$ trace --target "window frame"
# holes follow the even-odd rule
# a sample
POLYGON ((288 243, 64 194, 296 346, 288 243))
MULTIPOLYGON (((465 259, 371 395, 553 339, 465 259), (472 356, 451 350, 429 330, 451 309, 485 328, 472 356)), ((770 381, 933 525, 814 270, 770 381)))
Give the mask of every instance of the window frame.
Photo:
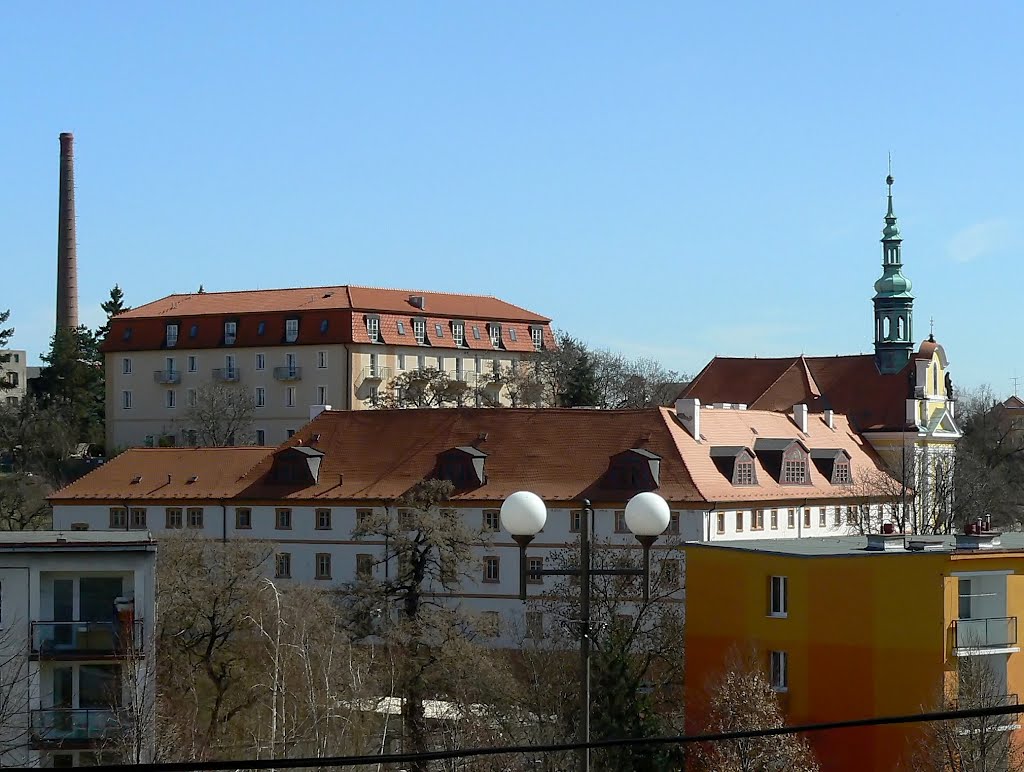
POLYGON ((380 319, 376 316, 367 316, 365 320, 367 337, 371 343, 377 343, 381 342, 380 333, 380 319))
POLYGON ((754 509, 752 513, 751 531, 764 531, 764 509, 754 509))
POLYGON ((570 510, 569 515, 569 529, 570 533, 580 533, 582 529, 582 519, 584 515, 584 510, 580 509, 570 510))
POLYGON ((328 351, 324 350, 319 350, 317 353, 317 369, 328 369, 328 351))
POLYGON ((418 345, 426 345, 426 320, 424 319, 414 318, 412 321, 414 337, 415 340, 418 345))
POLYGON ((626 534, 631 533, 626 522, 625 515, 625 510, 614 510, 614 530, 616 534, 626 534))
POLYGON ((265 353, 255 353, 255 369, 258 371, 262 371, 266 369, 266 357, 265 353))
POLYGON ((496 509, 484 509, 482 512, 482 531, 486 533, 494 533, 500 531, 500 510, 496 509))
POLYGON ((291 552, 277 552, 275 555, 275 578, 291 578, 291 552))
POLYGON ((535 351, 540 351, 543 347, 543 328, 539 327, 531 327, 531 341, 535 351))
POLYGON ((255 408, 262 408, 266 407, 266 388, 261 386, 259 387, 255 387, 254 402, 255 408))
POLYGON ((742 510, 737 510, 735 514, 735 531, 739 533, 744 531, 745 519, 745 512, 742 510))
POLYGON ((771 575, 769 578, 769 595, 768 612, 767 616, 773 618, 788 618, 788 577, 780 575, 771 575))
POLYGON ((315 530, 333 530, 333 525, 332 510, 329 508, 317 508, 314 510, 315 522, 315 530))
POLYGON ((133 372, 133 365, 131 357, 122 357, 122 375, 131 375, 133 372))
POLYGON ((147 507, 129 507, 129 530, 143 530, 147 528, 147 507))
POLYGON ((235 530, 252 530, 252 509, 249 507, 235 507, 235 530))
POLYGON ((285 320, 285 343, 293 343, 297 341, 299 334, 299 318, 293 317, 285 320))
POLYGON ((293 510, 289 507, 277 507, 275 510, 275 530, 293 530, 293 510))
POLYGON ((315 572, 314 579, 319 580, 330 580, 332 577, 332 557, 330 552, 316 552, 314 566, 315 572))
POLYGON ((500 324, 492 323, 488 323, 488 333, 490 342, 493 348, 498 349, 502 348, 502 330, 500 324))
POLYGON ((451 330, 452 338, 456 346, 461 347, 465 345, 465 323, 453 321, 451 324, 451 330))
POLYGON ((204 528, 204 509, 201 507, 188 507, 186 510, 186 523, 188 529, 199 530, 204 528))
POLYGON ((774 508, 770 510, 770 530, 778 530, 779 525, 778 516, 778 508, 774 508))
POLYGON ((373 578, 373 570, 374 564, 373 555, 369 553, 357 553, 355 557, 355 574, 357 579, 369 580, 373 578))
POLYGON ((165 340, 167 348, 172 348, 176 346, 179 335, 179 325, 175 323, 176 324, 167 324, 165 327, 165 340))
POLYGON ((483 562, 482 583, 495 584, 500 583, 501 579, 500 574, 500 556, 487 555, 483 557, 483 562))
POLYGON ((224 345, 233 345, 237 339, 237 321, 224 321, 224 345))
POLYGON ((537 584, 539 585, 544 583, 544 576, 534 576, 529 572, 537 570, 544 570, 544 556, 531 556, 527 558, 527 569, 526 582, 529 584, 537 584))
POLYGON ((791 507, 787 509, 787 529, 796 529, 796 508, 791 507))
POLYGON ((772 690, 778 693, 783 693, 788 692, 788 652, 782 651, 774 650, 770 652, 769 671, 769 677, 772 690))
POLYGON ((129 410, 133 409, 133 396, 131 390, 122 390, 122 394, 121 407, 124 410, 129 410))
POLYGON ((179 530, 183 528, 184 522, 184 510, 180 507, 165 507, 165 530, 179 530))
POLYGON ((128 515, 127 508, 123 507, 109 507, 109 529, 127 529, 128 519, 128 515))

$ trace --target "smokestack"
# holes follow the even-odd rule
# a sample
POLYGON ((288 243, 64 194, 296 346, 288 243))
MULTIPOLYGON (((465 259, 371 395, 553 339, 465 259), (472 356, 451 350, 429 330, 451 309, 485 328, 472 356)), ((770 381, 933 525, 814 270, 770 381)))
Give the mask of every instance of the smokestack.
POLYGON ((60 165, 57 262, 57 297, 56 322, 57 328, 78 328, 76 229, 73 151, 73 136, 70 132, 60 133, 60 165))

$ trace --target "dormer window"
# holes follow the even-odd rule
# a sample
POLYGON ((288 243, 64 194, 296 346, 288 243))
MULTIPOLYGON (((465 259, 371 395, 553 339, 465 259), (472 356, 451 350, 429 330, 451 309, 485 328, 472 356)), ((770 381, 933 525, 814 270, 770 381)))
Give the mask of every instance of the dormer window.
POLYGON ((224 323, 224 341, 225 345, 232 345, 235 343, 237 335, 237 322, 231 321, 224 323))
POLYGON ((835 464, 832 482, 837 485, 849 484, 852 481, 849 462, 840 462, 835 464))
POLYGON ((179 328, 177 324, 168 324, 166 327, 166 343, 167 347, 172 347, 176 346, 178 335, 178 330, 179 328))
POLYGON ((786 458, 784 462, 782 484, 802 484, 806 482, 807 476, 807 461, 802 457, 798 458, 786 458))
POLYGON ((414 336, 418 344, 425 344, 426 340, 426 323, 424 319, 413 319, 413 326, 414 336))
POLYGON ((257 336, 264 336, 266 329, 266 321, 260 321, 257 325, 257 336))
POLYGON ((455 343, 455 345, 460 347, 464 345, 465 341, 465 323, 460 321, 454 321, 451 323, 452 331, 452 337, 455 343))
POLYGON ((377 343, 380 339, 380 321, 378 316, 367 316, 365 321, 368 338, 371 343, 377 343))
POLYGON ((299 331, 299 320, 296 318, 286 320, 285 337, 286 342, 291 343, 295 342, 297 339, 299 331))
POLYGON ((821 474, 834 485, 847 485, 852 483, 851 457, 847 451, 838 448, 824 449, 813 448, 810 453, 811 459, 821 474))
POLYGON ((737 460, 734 475, 733 485, 751 485, 755 484, 754 466, 753 461, 748 458, 737 460))
POLYGON ((632 448, 611 456, 608 468, 601 482, 603 488, 628 491, 643 491, 657 489, 660 484, 660 470, 661 456, 642 448, 632 448))
POLYGON ((543 328, 536 326, 530 328, 533 346, 535 350, 540 351, 543 347, 543 328))
POLYGON ((750 486, 758 484, 753 454, 746 446, 716 446, 711 448, 710 455, 712 461, 723 476, 736 486, 750 486))
POLYGON ((809 448, 800 440, 789 438, 757 438, 754 444, 754 451, 763 468, 778 482, 785 485, 796 485, 810 483, 808 464, 809 448))
POLYGON ((491 323, 489 326, 490 341, 494 348, 500 348, 502 343, 501 326, 497 324, 491 323))
POLYGON ((457 490, 465 490, 477 488, 486 483, 486 477, 485 466, 487 454, 474 446, 459 446, 439 454, 435 475, 436 479, 450 481, 457 490))

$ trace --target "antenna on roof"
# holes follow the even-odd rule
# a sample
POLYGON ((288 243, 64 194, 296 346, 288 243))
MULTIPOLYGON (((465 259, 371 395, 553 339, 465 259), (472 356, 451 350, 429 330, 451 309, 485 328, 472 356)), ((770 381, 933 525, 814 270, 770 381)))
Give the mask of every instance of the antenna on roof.
POLYGON ((1019 378, 1015 375, 1010 379, 1013 385, 1013 396, 1017 396, 1019 378))

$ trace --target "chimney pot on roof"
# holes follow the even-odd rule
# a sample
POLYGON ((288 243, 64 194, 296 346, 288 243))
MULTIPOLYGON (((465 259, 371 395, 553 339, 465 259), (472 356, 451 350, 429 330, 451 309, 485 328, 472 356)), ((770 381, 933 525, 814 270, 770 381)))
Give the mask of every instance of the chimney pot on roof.
POLYGON ((793 419, 800 431, 806 434, 808 430, 807 420, 808 410, 807 405, 802 403, 793 406, 793 419))
POLYGON ((698 442, 701 441, 700 423, 701 411, 701 404, 699 399, 695 398, 679 399, 675 403, 677 419, 683 426, 698 442))
POLYGON ((409 298, 410 304, 417 308, 421 310, 425 310, 425 297, 421 295, 414 295, 409 298))
POLYGON ((832 409, 826 409, 823 415, 824 421, 826 425, 829 429, 834 429, 834 414, 832 409))

